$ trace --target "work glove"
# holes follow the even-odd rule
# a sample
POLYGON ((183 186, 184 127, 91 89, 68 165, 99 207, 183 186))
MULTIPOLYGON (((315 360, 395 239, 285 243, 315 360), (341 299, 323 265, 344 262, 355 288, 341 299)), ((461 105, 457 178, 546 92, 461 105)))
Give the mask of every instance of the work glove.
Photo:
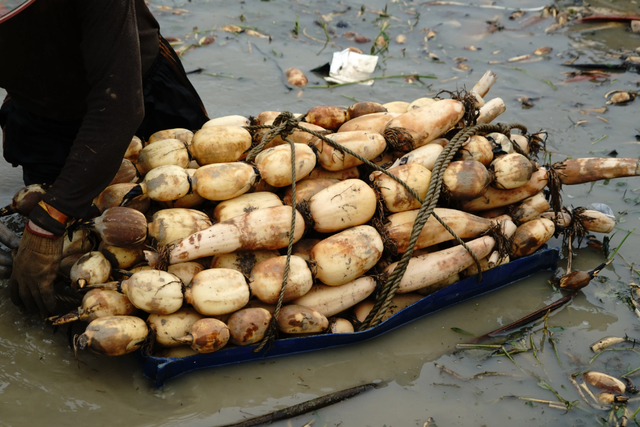
MULTIPOLYGON (((12 250, 18 249, 20 242, 20 238, 8 227, 4 223, 0 222, 0 243, 12 250)), ((0 280, 8 279, 11 274, 13 262, 11 254, 4 250, 0 249, 0 280)))
POLYGON ((19 246, 13 260, 13 268, 9 284, 10 293, 13 303, 20 306, 24 305, 29 312, 38 313, 44 318, 56 313, 57 302, 54 291, 53 282, 57 275, 62 256, 63 242, 63 236, 52 234, 39 227, 31 221, 28 221, 19 246))
POLYGON ((0 249, 0 280, 4 280, 10 278, 13 262, 12 257, 9 253, 5 251, 0 249))

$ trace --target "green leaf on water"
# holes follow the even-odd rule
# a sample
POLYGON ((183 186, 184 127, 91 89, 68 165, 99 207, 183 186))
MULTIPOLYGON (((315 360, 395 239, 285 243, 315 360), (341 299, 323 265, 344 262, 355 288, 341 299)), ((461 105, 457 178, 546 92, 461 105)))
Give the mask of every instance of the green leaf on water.
POLYGON ((464 330, 460 328, 454 327, 452 327, 451 330, 455 332, 460 334, 473 336, 475 337, 478 336, 470 332, 464 330))
POLYGON ((560 332, 565 330, 565 328, 560 326, 556 326, 548 328, 549 331, 556 332, 560 332))
POLYGON ((536 384, 541 388, 547 390, 553 391, 553 390, 549 385, 549 384, 544 381, 540 381, 536 384))
POLYGON ((525 69, 517 67, 510 67, 508 68, 522 72, 530 77, 545 83, 551 87, 554 91, 558 88, 550 81, 549 80, 536 77, 527 72, 525 69))
POLYGON ((597 140, 591 143, 591 145, 593 145, 607 138, 608 136, 606 135, 604 135, 597 140))

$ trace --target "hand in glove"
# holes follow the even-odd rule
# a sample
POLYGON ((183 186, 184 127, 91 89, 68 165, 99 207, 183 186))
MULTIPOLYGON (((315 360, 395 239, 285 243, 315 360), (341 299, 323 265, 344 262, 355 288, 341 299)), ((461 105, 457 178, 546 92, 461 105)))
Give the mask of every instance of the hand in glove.
POLYGON ((55 235, 36 225, 33 221, 28 221, 18 249, 13 261, 13 269, 9 284, 12 302, 17 305, 23 305, 31 312, 38 312, 44 317, 56 312, 56 300, 53 286, 53 282, 57 275, 60 262, 62 257, 63 237, 55 235))
POLYGON ((13 262, 12 257, 9 253, 5 251, 0 249, 0 280, 8 279, 11 275, 13 262))
MULTIPOLYGON (((0 222, 0 243, 8 247, 9 249, 13 250, 18 248, 20 243, 20 238, 2 222, 0 222)), ((12 257, 10 253, 0 249, 0 279, 8 279, 11 274, 13 262, 12 257)))

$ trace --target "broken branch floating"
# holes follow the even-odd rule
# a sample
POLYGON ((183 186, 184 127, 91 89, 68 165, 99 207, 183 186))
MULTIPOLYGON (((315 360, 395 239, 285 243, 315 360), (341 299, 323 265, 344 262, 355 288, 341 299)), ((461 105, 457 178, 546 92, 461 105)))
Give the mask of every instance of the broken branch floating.
POLYGON ((435 366, 442 371, 462 381, 468 381, 476 379, 481 379, 487 376, 509 376, 513 377, 514 375, 506 373, 496 372, 491 372, 487 371, 473 375, 470 377, 463 377, 455 372, 447 368, 443 365, 440 365, 436 363, 435 366))
POLYGON ((499 400, 506 399, 516 399, 534 403, 547 404, 550 408, 567 410, 565 405, 561 403, 553 401, 546 400, 540 399, 517 396, 511 395, 513 396, 501 396, 499 400))
POLYGON ((231 424, 227 424, 220 427, 249 427, 272 423, 272 422, 291 418, 329 406, 374 388, 374 384, 370 383, 335 392, 328 395, 319 397, 305 402, 260 416, 252 418, 231 424))
POLYGON ((481 336, 474 339, 469 343, 471 344, 476 343, 495 336, 506 333, 530 323, 543 317, 549 312, 557 309, 564 305, 573 299, 576 293, 572 293, 536 311, 510 324, 481 336))
POLYGON ((544 6, 533 8, 522 8, 501 6, 490 4, 484 4, 464 3, 452 1, 432 1, 430 2, 422 3, 421 6, 439 6, 443 5, 450 6, 455 6, 470 7, 491 9, 504 10, 514 11, 533 12, 540 12, 546 9, 549 6, 544 6))

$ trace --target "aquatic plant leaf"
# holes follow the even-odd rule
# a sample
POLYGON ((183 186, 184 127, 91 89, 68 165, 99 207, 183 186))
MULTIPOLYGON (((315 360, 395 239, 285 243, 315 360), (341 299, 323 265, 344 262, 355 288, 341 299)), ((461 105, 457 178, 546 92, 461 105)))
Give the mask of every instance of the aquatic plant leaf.
POLYGON ((455 332, 460 334, 473 336, 478 336, 472 333, 456 327, 452 327, 451 330, 455 332))

